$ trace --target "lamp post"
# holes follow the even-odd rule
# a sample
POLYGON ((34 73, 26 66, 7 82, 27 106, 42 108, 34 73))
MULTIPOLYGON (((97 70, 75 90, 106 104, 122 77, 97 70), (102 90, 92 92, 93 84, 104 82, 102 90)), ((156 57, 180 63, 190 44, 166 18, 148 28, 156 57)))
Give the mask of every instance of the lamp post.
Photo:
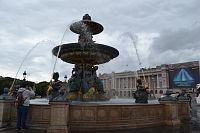
POLYGON ((24 82, 26 80, 26 76, 27 74, 25 70, 23 73, 23 78, 24 82))
POLYGON ((67 82, 67 75, 64 76, 65 82, 67 82))

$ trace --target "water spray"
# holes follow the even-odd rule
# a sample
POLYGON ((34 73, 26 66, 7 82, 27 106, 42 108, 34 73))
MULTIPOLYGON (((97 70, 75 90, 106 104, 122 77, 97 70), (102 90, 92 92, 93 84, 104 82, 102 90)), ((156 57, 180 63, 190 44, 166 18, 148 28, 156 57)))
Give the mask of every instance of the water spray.
POLYGON ((29 50, 25 56, 20 64, 20 65, 16 74, 12 83, 12 84, 10 88, 10 93, 13 87, 19 72, 23 64, 32 51, 40 44, 46 43, 50 44, 49 43, 53 41, 50 40, 43 40, 37 43, 30 49, 29 50))
POLYGON ((52 81, 53 75, 55 71, 56 66, 58 58, 59 55, 62 47, 62 43, 64 38, 67 31, 67 27, 66 30, 65 30, 61 39, 58 51, 56 57, 53 68, 52 73, 51 80, 49 81, 52 81))
MULTIPOLYGON (((133 35, 130 33, 128 33, 128 35, 130 38, 134 46, 136 53, 136 54, 138 61, 140 69, 141 67, 142 74, 144 78, 144 82, 146 83, 146 80, 143 69, 142 70, 142 65, 138 51, 137 47, 137 43, 138 39, 137 35, 133 34, 133 35)), ((138 73, 136 70, 136 75, 138 78, 138 73)))

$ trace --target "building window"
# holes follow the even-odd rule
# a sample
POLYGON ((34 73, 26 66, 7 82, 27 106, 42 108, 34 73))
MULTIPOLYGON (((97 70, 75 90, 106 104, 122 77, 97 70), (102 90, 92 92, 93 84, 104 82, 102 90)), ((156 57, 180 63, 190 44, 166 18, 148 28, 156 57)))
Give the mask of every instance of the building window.
POLYGON ((120 91, 120 96, 122 96, 122 91, 120 91))
POLYGON ((162 87, 162 82, 163 81, 159 82, 159 87, 162 88, 163 86, 162 87))
POLYGON ((156 89, 155 92, 156 95, 158 93, 156 89))
POLYGON ((116 96, 119 96, 119 92, 117 90, 116 92, 116 96))
POLYGON ((120 79, 120 90, 122 87, 122 79, 120 79))
POLYGON ((163 94, 163 90, 160 90, 159 93, 162 94, 163 94))
POLYGON ((124 96, 126 96, 126 91, 124 91, 124 96))
POLYGON ((130 97, 130 91, 128 91, 128 97, 130 97))
POLYGON ((132 78, 128 77, 128 88, 131 88, 131 79, 132 78))
POLYGON ((127 88, 125 83, 124 85, 124 89, 126 89, 127 88))
POLYGON ((120 86, 120 80, 118 78, 116 84, 117 82, 117 87, 119 90, 120 86))
POLYGON ((166 73, 162 73, 162 77, 166 77, 166 73))
POLYGON ((116 96, 116 92, 114 91, 112 91, 112 95, 115 96, 116 96))

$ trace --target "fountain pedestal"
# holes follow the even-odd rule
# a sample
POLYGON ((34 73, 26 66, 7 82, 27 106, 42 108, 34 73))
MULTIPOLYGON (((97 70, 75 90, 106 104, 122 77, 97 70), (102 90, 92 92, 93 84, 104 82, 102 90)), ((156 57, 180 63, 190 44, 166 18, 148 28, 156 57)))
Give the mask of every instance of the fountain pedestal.
POLYGON ((177 102, 171 101, 160 101, 160 103, 164 105, 164 119, 165 125, 170 126, 175 126, 180 125, 179 112, 179 110, 177 102))
POLYGON ((3 127, 10 126, 12 122, 13 118, 12 113, 13 115, 14 107, 14 103, 15 99, 11 96, 8 95, 8 88, 4 88, 4 92, 3 95, 0 96, 0 128, 3 127))
POLYGON ((69 113, 69 104, 66 102, 50 102, 51 109, 50 122, 50 127, 46 130, 48 130, 48 133, 68 133, 69 128, 68 130, 69 113))
POLYGON ((14 99, 7 99, 5 100, 0 100, 0 128, 2 127, 6 127, 11 125, 13 120, 13 112, 15 111, 14 104, 14 99))
POLYGON ((183 101, 178 101, 179 115, 181 121, 186 121, 191 119, 190 111, 189 104, 189 100, 181 100, 183 101))

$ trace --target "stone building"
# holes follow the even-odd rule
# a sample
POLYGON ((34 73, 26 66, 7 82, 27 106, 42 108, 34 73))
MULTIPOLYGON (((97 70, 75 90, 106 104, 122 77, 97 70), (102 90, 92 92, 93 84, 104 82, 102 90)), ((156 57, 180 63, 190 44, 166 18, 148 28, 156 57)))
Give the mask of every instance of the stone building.
MULTIPOLYGON (((176 92, 181 89, 173 88, 174 87, 170 85, 170 71, 172 66, 181 66, 185 67, 189 66, 186 64, 193 64, 193 66, 198 66, 199 62, 197 61, 193 61, 195 62, 190 62, 174 64, 165 64, 158 66, 154 68, 143 68, 137 71, 128 71, 117 73, 113 72, 108 74, 99 74, 99 77, 102 81, 104 85, 104 89, 109 96, 113 97, 117 97, 132 98, 132 94, 135 90, 136 92, 136 82, 137 78, 139 78, 143 79, 148 86, 149 87, 149 91, 152 97, 159 97, 165 93, 167 89, 171 89, 172 91, 176 92)), ((200 74, 198 73, 197 73, 198 75, 200 74)))

